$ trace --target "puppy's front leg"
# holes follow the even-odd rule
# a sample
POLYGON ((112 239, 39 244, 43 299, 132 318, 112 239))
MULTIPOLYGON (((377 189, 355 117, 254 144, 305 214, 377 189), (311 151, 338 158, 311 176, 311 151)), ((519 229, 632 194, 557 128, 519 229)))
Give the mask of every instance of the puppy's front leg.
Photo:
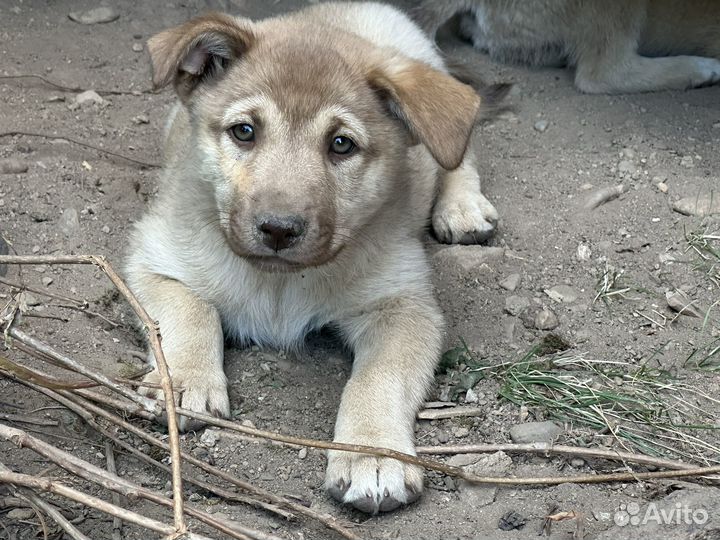
MULTIPOLYGON (((131 287, 138 296, 150 316, 159 322, 162 339, 162 348, 167 361, 174 387, 182 391, 180 402, 181 407, 218 416, 229 416, 230 410, 226 379, 223 369, 223 356, 224 342, 220 318, 216 309, 194 293, 181 282, 155 274, 131 274, 131 287)), ((199 423, 180 416, 180 429, 184 431, 198 427, 199 423)), ((160 381, 157 369, 146 376, 145 381, 156 383, 160 381)), ((145 393, 154 394, 160 391, 149 389, 145 393)), ((155 358, 150 353, 150 361, 154 364, 155 358)))
MULTIPOLYGON (((429 298, 390 298, 359 315, 341 323, 341 328, 355 353, 352 375, 344 390, 336 422, 335 441, 388 448, 414 455, 414 428, 416 412, 422 404, 431 383, 440 352, 442 318, 435 301, 429 298)), ((334 498, 367 512, 389 511, 419 498, 423 485, 423 474, 420 468, 391 459, 347 452, 329 451, 325 486, 334 498)))

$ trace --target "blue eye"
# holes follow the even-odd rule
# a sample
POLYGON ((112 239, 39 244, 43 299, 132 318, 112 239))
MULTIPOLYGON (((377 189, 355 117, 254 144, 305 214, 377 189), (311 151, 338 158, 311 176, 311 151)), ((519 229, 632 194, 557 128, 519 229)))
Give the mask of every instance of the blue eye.
POLYGON ((237 141, 241 143, 248 143, 254 141, 255 137, 255 132, 253 126, 249 124, 245 123, 233 125, 229 130, 231 136, 237 141))
POLYGON ((348 154, 357 147, 356 146, 353 140, 348 137, 344 136, 335 136, 330 146, 330 151, 336 154, 340 155, 344 155, 348 154))

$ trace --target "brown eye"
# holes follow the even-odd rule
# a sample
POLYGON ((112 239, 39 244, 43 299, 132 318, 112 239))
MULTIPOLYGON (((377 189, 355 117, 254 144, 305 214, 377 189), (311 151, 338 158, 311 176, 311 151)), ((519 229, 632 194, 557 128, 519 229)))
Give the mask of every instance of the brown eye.
POLYGON ((241 143, 249 143, 254 141, 255 137, 255 132, 253 126, 249 124, 245 123, 233 125, 229 130, 231 136, 237 141, 241 143))
POLYGON ((340 155, 344 155, 348 154, 354 150, 356 146, 352 139, 348 137, 344 136, 335 136, 330 146, 330 151, 336 154, 340 155))

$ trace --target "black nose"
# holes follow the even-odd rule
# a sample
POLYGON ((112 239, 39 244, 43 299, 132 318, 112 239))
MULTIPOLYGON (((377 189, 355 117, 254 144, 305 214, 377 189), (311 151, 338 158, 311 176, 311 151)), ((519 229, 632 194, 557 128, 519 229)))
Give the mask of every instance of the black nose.
POLYGON ((276 251, 287 249, 297 242, 304 233, 306 226, 305 220, 298 216, 269 216, 265 215, 256 217, 255 222, 264 244, 276 251))

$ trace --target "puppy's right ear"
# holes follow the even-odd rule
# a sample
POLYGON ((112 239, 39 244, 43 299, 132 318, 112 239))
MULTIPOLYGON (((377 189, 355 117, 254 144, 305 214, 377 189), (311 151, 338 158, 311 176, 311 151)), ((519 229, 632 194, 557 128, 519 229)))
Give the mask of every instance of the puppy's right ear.
POLYGON ((148 48, 151 58, 153 74, 152 81, 155 89, 161 88, 173 82, 177 93, 181 100, 187 100, 195 88, 200 84, 221 75, 233 61, 237 59, 251 47, 254 40, 252 21, 218 13, 212 13, 192 19, 180 26, 164 31, 152 37, 148 42, 148 48))

